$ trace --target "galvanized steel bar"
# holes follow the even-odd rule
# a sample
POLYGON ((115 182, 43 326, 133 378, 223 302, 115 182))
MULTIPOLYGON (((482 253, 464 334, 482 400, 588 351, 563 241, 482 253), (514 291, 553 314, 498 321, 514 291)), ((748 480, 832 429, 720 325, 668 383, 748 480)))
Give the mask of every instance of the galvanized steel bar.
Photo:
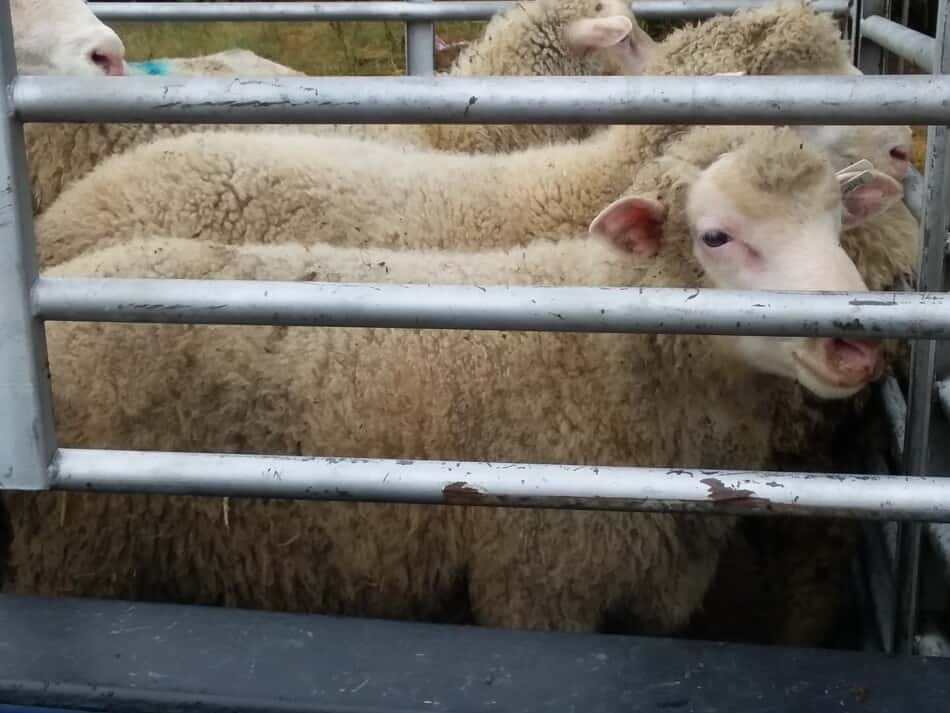
POLYGON ((33 292, 35 315, 47 320, 125 322, 280 325, 395 328, 654 333, 857 336, 950 338, 950 295, 884 292, 860 293, 738 291, 688 288, 638 288, 497 286, 199 280, 41 277, 33 292))
POLYGON ((130 77, 126 78, 22 77, 14 87, 14 107, 23 121, 269 123, 490 123, 711 124, 841 124, 950 123, 950 76, 895 76, 509 77, 291 77, 245 80, 216 77, 130 77))
POLYGON ((864 18, 861 24, 861 30, 863 37, 869 38, 878 45, 901 57, 910 61, 927 72, 931 72, 933 67, 934 45, 934 39, 926 35, 879 16, 864 18))
MULTIPOLYGON (((917 289, 921 291, 943 290, 947 227, 947 209, 950 204, 950 133, 947 126, 929 126, 924 178, 924 199, 922 204, 920 257, 918 265, 917 289)), ((929 473, 931 413, 934 397, 936 343, 932 340, 913 342, 908 397, 908 415, 903 456, 903 468, 906 475, 922 477, 929 473)), ((899 544, 898 571, 898 613, 895 625, 895 643, 899 652, 912 654, 917 626, 921 527, 915 523, 902 523, 899 544)), ((946 75, 950 70, 950 1, 940 0, 933 66, 933 71, 946 75)))
POLYGON ((78 491, 139 492, 200 495, 406 502, 416 503, 611 510, 817 516, 881 519, 895 518, 950 522, 950 478, 794 473, 700 469, 406 460, 60 449, 50 469, 52 489, 78 491))
POLYGON ((42 323, 31 314, 30 292, 37 275, 37 266, 33 239, 31 198, 27 179, 23 129, 12 110, 8 89, 16 76, 12 29, 8 0, 0 0, 0 147, 0 185, 4 186, 0 199, 0 482, 6 487, 41 488, 46 486, 47 469, 55 447, 49 391, 44 329, 42 323))
POLYGON ((887 420, 891 437, 889 445, 889 452, 895 462, 901 462, 906 435, 907 404, 897 380, 892 376, 886 376, 880 384, 879 394, 884 411, 884 415, 887 420))
POLYGON ((903 181, 904 187, 904 203, 915 218, 920 219, 923 196, 923 176, 914 167, 910 167, 906 176, 903 181))
MULTIPOLYGON (((412 4, 400 1, 336 2, 226 2, 217 3, 195 2, 89 2, 94 12, 105 21, 427 21, 484 20, 514 5, 512 1, 478 0, 452 0, 423 4, 412 4)), ((767 0, 637 0, 635 10, 638 17, 643 20, 704 19, 720 14, 731 14, 734 10, 768 5, 767 0)), ((819 0, 811 3, 818 11, 844 15, 848 8, 848 0, 819 0)))
POLYGON ((857 0, 855 7, 857 14, 856 30, 858 34, 858 45, 855 65, 867 75, 882 74, 884 67, 884 55, 880 47, 873 43, 865 41, 865 23, 870 17, 884 13, 886 4, 885 0, 857 0))
MULTIPOLYGON (((413 76, 431 76, 435 74, 434 63, 434 45, 435 37, 434 26, 431 21, 412 21, 405 24, 405 58, 406 74, 413 76)), ((404 0, 411 4, 431 5, 433 0, 404 0)))

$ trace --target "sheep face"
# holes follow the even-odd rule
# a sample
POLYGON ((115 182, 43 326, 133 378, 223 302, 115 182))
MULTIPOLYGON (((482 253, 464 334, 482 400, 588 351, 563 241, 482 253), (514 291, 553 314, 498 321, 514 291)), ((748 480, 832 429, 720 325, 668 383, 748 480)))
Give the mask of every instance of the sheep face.
MULTIPOLYGON (((705 277, 686 286, 704 285, 733 290, 860 291, 868 289, 854 264, 840 246, 840 232, 879 214, 902 196, 901 184, 882 172, 868 171, 857 184, 849 183, 844 190, 826 158, 817 148, 802 144, 796 134, 787 130, 755 131, 749 141, 720 155, 706 166, 691 166, 692 174, 678 181, 683 190, 673 190, 669 206, 650 196, 630 196, 619 199, 601 213, 591 225, 591 233, 607 238, 620 250, 654 258, 666 265, 691 264, 691 272, 705 277)), ((883 366, 879 341, 861 338, 784 338, 743 336, 717 339, 726 351, 757 371, 793 379, 821 398, 833 399, 849 397, 880 376, 883 366)))
POLYGON ((98 20, 83 0, 12 0, 11 7, 15 41, 15 49, 19 72, 26 74, 101 75, 126 75, 124 46, 116 33, 98 20))
POLYGON ((583 0, 578 3, 564 3, 560 9, 563 13, 570 10, 571 17, 564 18, 564 43, 568 50, 576 54, 585 54, 589 52, 603 51, 604 74, 639 74, 653 58, 657 45, 639 26, 627 3, 622 0, 583 0))
POLYGON ((912 133, 910 127, 906 126, 799 126, 794 128, 803 138, 823 148, 827 153, 836 171, 861 159, 867 159, 878 169, 898 180, 902 180, 909 170, 912 144, 912 133))

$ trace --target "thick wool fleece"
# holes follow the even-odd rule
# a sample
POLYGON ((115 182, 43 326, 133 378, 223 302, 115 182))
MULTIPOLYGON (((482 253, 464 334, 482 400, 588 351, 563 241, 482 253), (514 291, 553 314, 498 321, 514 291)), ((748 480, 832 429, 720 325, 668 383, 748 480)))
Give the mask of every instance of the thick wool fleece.
MULTIPOLYGON (((610 52, 598 51, 579 58, 568 53, 561 33, 572 19, 611 14, 626 15, 636 24, 628 4, 620 0, 536 0, 528 5, 519 5, 487 25, 485 36, 464 52, 449 73, 460 74, 586 75, 616 73, 619 69, 610 52)), ((36 124, 27 126, 34 214, 41 214, 67 185, 81 177, 104 158, 159 138, 201 131, 238 130, 242 131, 275 130, 274 126, 177 125, 148 124, 36 124)), ((454 150, 506 150, 588 135, 593 128, 581 126, 445 126, 300 125, 281 127, 281 131, 323 134, 340 131, 408 145, 431 146, 454 150)), ((265 59, 245 50, 232 50, 200 57, 157 60, 146 66, 132 67, 133 73, 264 76, 302 76, 300 72, 265 59)))
MULTIPOLYGON (((286 76, 305 76, 305 73, 267 59, 247 50, 241 49, 231 49, 226 51, 195 57, 169 58, 150 61, 152 65, 160 65, 162 71, 158 74, 187 75, 228 75, 245 77, 286 76)), ((129 73, 137 73, 133 70, 129 73)))
MULTIPOLYGON (((110 124, 65 124, 27 124, 25 128, 34 214, 39 215, 57 198, 66 186, 86 174, 104 158, 163 137, 177 136, 197 131, 243 131, 261 130, 276 131, 277 127, 270 125, 110 124)), ((171 74, 189 75, 302 76, 301 72, 278 64, 245 50, 230 50, 214 54, 191 58, 160 59, 131 65, 130 74, 166 75, 171 74)), ((280 127, 289 132, 301 131, 303 127, 280 127)))
MULTIPOLYGON (((495 16, 486 26, 481 37, 463 51, 447 73, 458 76, 587 76, 625 74, 625 67, 618 59, 620 52, 629 51, 630 39, 625 40, 617 47, 578 54, 569 48, 564 31, 574 22, 583 18, 626 16, 634 25, 632 37, 642 44, 654 44, 638 26, 628 1, 620 0, 535 0, 528 3, 518 3, 509 10, 495 16)), ((591 135, 597 127, 593 125, 365 125, 342 124, 328 126, 321 130, 315 127, 315 133, 338 133, 392 143, 467 153, 505 153, 530 147, 583 139, 591 135)))
MULTIPOLYGON (((189 236, 220 242, 292 240, 392 247, 504 248, 559 234, 583 233, 592 218, 628 186, 636 166, 663 153, 667 145, 691 127, 677 126, 614 126, 578 144, 540 147, 509 155, 465 156, 371 144, 350 139, 278 134, 195 134, 159 142, 111 159, 65 193, 42 220, 39 232, 41 261, 47 265, 63 261, 104 240, 155 235, 189 236)), ((723 67, 778 73, 799 68, 822 69, 837 62, 843 71, 849 64, 846 48, 838 39, 817 52, 813 37, 835 26, 833 20, 802 5, 781 5, 742 12, 674 35, 676 41, 657 59, 657 73, 667 61, 677 70, 696 57, 698 67, 709 68, 701 57, 704 46, 731 58, 723 67), (750 23, 756 33, 738 31, 750 23)))
MULTIPOLYGON (((844 73, 850 65, 847 49, 840 39, 816 44, 816 38, 835 37, 836 25, 830 16, 817 14, 803 5, 783 4, 742 12, 674 33, 674 42, 652 65, 651 74, 680 73, 692 65, 697 73, 729 71, 770 74, 822 71, 827 67, 837 67, 844 73), (702 56, 708 51, 724 58, 721 68, 714 67, 702 56)), ((605 140, 601 131, 579 146, 580 150, 548 153, 553 147, 543 147, 495 168, 480 169, 472 175, 475 165, 463 162, 435 163, 435 174, 428 169, 436 159, 428 154, 416 161, 412 184, 427 176, 426 184, 450 182, 462 196, 481 183, 494 184, 496 172, 511 173, 519 183, 531 179, 541 191, 531 203, 542 206, 561 199, 566 188, 568 200, 582 200, 579 213, 587 218, 615 197, 626 183, 633 165, 651 155, 656 155, 678 127, 613 127, 605 140), (572 196, 564 176, 581 188, 582 195, 572 196)), ((27 132, 35 213, 41 213, 69 182, 73 182, 106 157, 164 135, 194 132, 195 126, 83 125, 28 125, 27 132)), ((396 160, 382 148, 369 143, 350 148, 349 161, 375 173, 389 160, 396 160)), ((297 174, 307 167, 290 165, 287 169, 297 174)), ((505 196, 510 186, 500 184, 498 193, 505 196)), ((517 244, 503 239, 498 245, 517 244)), ((241 127, 244 131, 261 127, 241 127)), ((303 127, 292 127, 295 134, 303 127)))
MULTIPOLYGON (((625 335, 50 324, 48 334, 57 423, 63 445, 549 462, 761 468, 771 462, 773 426, 787 415, 791 382, 753 372, 723 351, 729 339, 687 335, 625 335)), ((13 544, 14 591, 103 596, 142 597, 403 617, 442 617, 465 594, 479 623, 533 628, 598 629, 609 619, 643 631, 671 631, 682 625, 701 602, 733 519, 665 515, 232 500, 228 508, 211 499, 9 493, 6 498, 16 535, 13 544)), ((679 163, 682 172, 645 176, 637 187, 662 192, 669 211, 661 253, 649 262, 622 258, 594 239, 543 241, 513 250, 464 253, 372 250, 318 245, 222 245, 189 240, 140 240, 87 254, 50 272, 55 275, 148 276, 509 283, 709 286, 694 260, 683 207, 690 182, 703 165, 679 163)), ((819 160, 786 132, 754 130, 778 166, 819 160)), ((696 130, 719 138, 719 153, 747 146, 724 129, 696 130)))

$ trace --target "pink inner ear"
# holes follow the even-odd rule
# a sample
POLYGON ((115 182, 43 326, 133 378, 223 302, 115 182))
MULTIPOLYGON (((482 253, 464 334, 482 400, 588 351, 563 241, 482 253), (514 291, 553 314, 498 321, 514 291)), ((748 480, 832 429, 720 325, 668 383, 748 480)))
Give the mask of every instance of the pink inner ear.
POLYGON ((846 226, 855 225, 885 210, 902 195, 903 189, 900 183, 889 176, 881 174, 876 179, 850 192, 844 199, 845 213, 843 222, 846 226))
POLYGON ((649 257, 656 255, 659 250, 662 237, 663 223, 663 215, 662 206, 642 199, 622 199, 606 209, 594 222, 590 232, 606 237, 618 250, 635 255, 649 257))

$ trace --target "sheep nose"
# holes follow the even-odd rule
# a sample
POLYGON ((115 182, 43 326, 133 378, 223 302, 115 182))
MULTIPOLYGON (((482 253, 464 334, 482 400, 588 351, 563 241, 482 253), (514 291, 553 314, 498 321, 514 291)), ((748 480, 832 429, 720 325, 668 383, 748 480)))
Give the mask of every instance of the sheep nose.
POLYGON ((894 177, 900 179, 904 178, 910 166, 911 148, 909 144, 902 144, 894 146, 890 149, 889 153, 894 171, 894 177))
POLYGON ((873 339, 843 338, 826 339, 826 362, 842 386, 855 386, 873 381, 880 377, 883 371, 883 361, 881 351, 881 342, 873 339))
POLYGON ((89 50, 88 55, 89 61, 98 68, 104 74, 108 76, 123 76, 127 74, 127 69, 125 61, 125 47, 117 37, 111 37, 97 44, 89 50))

